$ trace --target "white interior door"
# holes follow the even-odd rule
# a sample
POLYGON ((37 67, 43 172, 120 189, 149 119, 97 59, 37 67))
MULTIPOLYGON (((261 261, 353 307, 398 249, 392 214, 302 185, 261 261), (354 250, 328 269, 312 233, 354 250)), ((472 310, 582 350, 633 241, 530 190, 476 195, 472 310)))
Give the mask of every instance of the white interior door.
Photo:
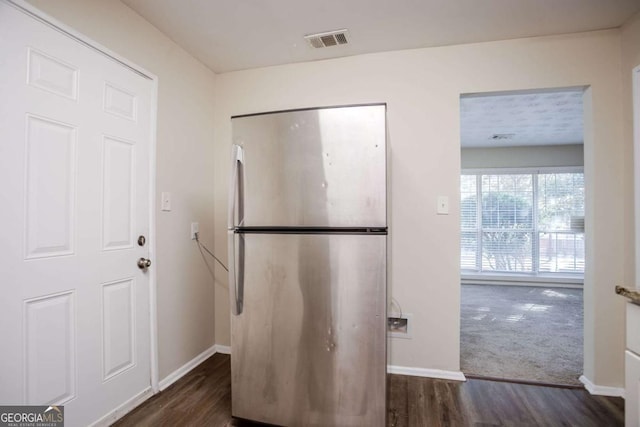
POLYGON ((138 268, 137 259, 148 258, 148 244, 138 246, 138 235, 149 235, 149 167, 153 81, 7 3, 0 1, 0 180, 2 184, 0 218, 0 335, 3 341, 0 356, 0 404, 64 404, 67 426, 85 426, 95 421, 138 394, 150 392, 149 273, 138 268))
MULTIPOLYGON (((637 349, 635 343, 638 337, 633 332, 637 330, 637 312, 632 304, 628 303, 626 314, 627 349, 625 353, 625 426, 640 426, 640 359, 637 354, 637 349)), ((640 285, 640 65, 633 69, 632 74, 633 119, 634 137, 634 178, 635 200, 635 283, 628 286, 634 286, 638 292, 640 285)))

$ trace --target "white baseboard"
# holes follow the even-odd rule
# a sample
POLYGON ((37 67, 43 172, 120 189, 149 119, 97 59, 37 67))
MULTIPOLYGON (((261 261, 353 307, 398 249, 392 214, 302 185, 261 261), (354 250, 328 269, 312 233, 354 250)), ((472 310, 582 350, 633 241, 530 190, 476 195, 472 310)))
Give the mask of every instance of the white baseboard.
POLYGON ((387 372, 393 374, 405 375, 449 380, 460 381, 466 381, 466 378, 462 372, 458 371, 450 371, 444 370, 409 367, 389 365, 387 367, 387 372))
POLYGON ((231 347, 229 346, 217 344, 215 346, 214 344, 215 353, 226 354, 231 354, 231 347))
MULTIPOLYGON (((417 368, 389 365, 387 365, 387 373, 395 374, 415 376, 433 378, 450 380, 461 381, 466 381, 466 378, 462 372, 458 371, 450 371, 434 369, 417 368)), ((227 354, 231 354, 231 346, 216 344, 214 348, 215 353, 227 354)))
MULTIPOLYGON (((230 354, 230 346, 214 345, 201 353, 181 367, 174 371, 158 383, 160 391, 164 390, 172 384, 181 378, 209 357, 216 353, 230 354)), ((149 387, 105 415, 90 425, 92 427, 106 427, 111 425, 141 404, 154 394, 152 388, 149 387)))
POLYGON ((106 427, 111 425, 141 404, 153 395, 152 387, 149 387, 144 390, 133 397, 105 415, 90 425, 92 427, 106 427))
POLYGON ((580 375, 579 379, 584 385, 588 392, 593 395, 598 395, 614 397, 620 397, 624 398, 624 388, 604 386, 600 386, 595 384, 588 379, 584 375, 580 375))
POLYGON ((216 345, 213 345, 182 366, 171 373, 159 382, 160 391, 164 390, 178 380, 188 373, 194 368, 215 353, 216 353, 216 345))

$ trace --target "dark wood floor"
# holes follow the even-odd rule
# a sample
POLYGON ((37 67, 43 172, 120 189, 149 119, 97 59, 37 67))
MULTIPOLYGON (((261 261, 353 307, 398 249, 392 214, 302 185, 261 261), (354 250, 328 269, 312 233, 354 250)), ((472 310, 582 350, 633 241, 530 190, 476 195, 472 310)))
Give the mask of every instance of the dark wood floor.
MULTIPOLYGON (((389 412, 387 425, 391 427, 456 426, 581 426, 624 426, 624 399, 593 396, 581 389, 568 389, 471 379, 465 382, 458 382, 397 375, 389 375, 389 412)), ((231 418, 230 359, 228 355, 216 354, 164 391, 153 397, 119 421, 116 426, 231 426, 236 427, 255 426, 256 424, 235 420, 231 418)))

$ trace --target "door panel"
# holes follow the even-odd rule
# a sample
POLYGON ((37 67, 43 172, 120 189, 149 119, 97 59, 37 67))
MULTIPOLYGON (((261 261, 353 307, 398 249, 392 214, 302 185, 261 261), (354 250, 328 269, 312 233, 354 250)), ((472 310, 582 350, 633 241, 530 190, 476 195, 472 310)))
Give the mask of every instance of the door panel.
POLYGON ((112 282, 102 285, 103 341, 103 380, 107 380, 124 371, 134 366, 135 362, 135 282, 133 278, 112 282))
POLYGON ((386 333, 385 311, 386 291, 386 235, 345 235, 247 234, 235 236, 237 240, 244 239, 244 262, 243 311, 239 316, 232 316, 232 386, 234 416, 276 424, 304 426, 351 425, 383 426, 385 421, 386 333))
POLYGON ((34 405, 43 404, 47 405, 67 401, 75 397, 76 393, 75 320, 75 300, 73 292, 65 292, 57 295, 49 295, 25 301, 24 305, 25 345, 25 403, 34 405))
POLYGON ((63 62, 63 61, 28 47, 28 84, 61 96, 69 98, 76 101, 78 92, 78 70, 72 66, 63 62))
POLYGON ((350 227, 359 226, 386 227, 386 179, 385 175, 386 141, 385 105, 307 110, 233 118, 233 143, 243 146, 244 153, 244 222, 235 225, 250 226, 311 226, 350 227))
POLYGON ((136 145, 134 141, 127 141, 105 136, 103 140, 102 155, 102 171, 103 193, 102 207, 103 229, 103 250, 112 250, 132 248, 134 243, 135 215, 134 209, 135 205, 134 195, 135 185, 135 151, 136 145))
POLYGON ((134 244, 136 236, 149 233, 149 154, 153 82, 7 3, 0 0, 0 91, 7 102, 0 103, 0 128, 3 132, 3 142, 0 146, 0 179, 5 184, 1 193, 0 264, 0 330, 6 350, 0 356, 0 401, 4 404, 41 404, 64 405, 67 426, 89 425, 134 396, 150 389, 149 289, 148 274, 137 268, 136 259, 149 256, 148 248, 134 244))
POLYGON ((77 130, 74 126, 27 114, 26 147, 26 213, 25 226, 27 258, 35 258, 73 254, 75 237, 76 159, 77 130))
POLYGON ((106 81, 105 84, 104 111, 132 121, 136 121, 137 115, 137 96, 123 89, 121 89, 106 81))

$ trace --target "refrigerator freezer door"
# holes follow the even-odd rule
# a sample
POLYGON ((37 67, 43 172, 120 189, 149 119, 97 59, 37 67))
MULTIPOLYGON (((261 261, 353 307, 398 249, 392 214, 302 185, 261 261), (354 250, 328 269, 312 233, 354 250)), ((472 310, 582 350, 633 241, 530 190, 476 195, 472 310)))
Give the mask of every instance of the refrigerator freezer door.
POLYGON ((386 413, 386 310, 386 235, 371 236, 336 234, 310 235, 282 234, 235 234, 236 239, 244 239, 244 308, 240 315, 232 317, 232 414, 236 417, 285 426, 384 426, 386 413))
POLYGON ((232 118, 233 143, 243 148, 243 182, 244 211, 242 224, 231 224, 246 226, 288 226, 351 227, 355 226, 386 227, 386 138, 385 105, 342 107, 273 113, 232 118))

